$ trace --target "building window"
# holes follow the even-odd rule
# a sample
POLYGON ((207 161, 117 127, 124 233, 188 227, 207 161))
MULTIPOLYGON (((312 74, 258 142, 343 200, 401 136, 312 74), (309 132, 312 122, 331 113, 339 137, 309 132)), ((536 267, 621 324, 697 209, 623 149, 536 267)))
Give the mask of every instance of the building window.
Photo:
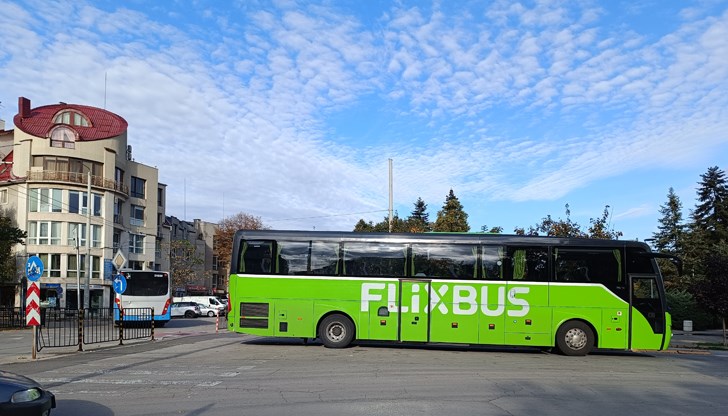
POLYGON ((91 233, 92 241, 91 239, 92 247, 97 248, 101 247, 101 233, 102 227, 99 225, 91 225, 91 233))
POLYGON ((3 189, 1 190, 0 191, 0 204, 7 204, 8 202, 8 193, 7 189, 3 189))
POLYGON ((30 190, 29 196, 30 210, 32 212, 62 212, 62 189, 34 188, 30 190))
POLYGON ((136 254, 144 254, 144 235, 130 234, 129 247, 129 252, 136 254))
POLYGON ((41 259, 41 260, 46 267, 43 274, 44 277, 61 277, 61 254, 54 254, 40 253, 36 255, 41 259))
MULTIPOLYGON (((69 191, 68 206, 68 213, 76 213, 86 215, 88 195, 88 192, 69 191)), ((102 216, 103 199, 103 195, 93 193, 92 196, 93 201, 92 212, 93 216, 102 216)))
POLYGON ((57 127, 52 130, 50 136, 50 141, 51 147, 55 147, 71 149, 75 149, 75 142, 77 139, 77 133, 71 129, 66 127, 57 127))
POLYGON ((75 126, 89 127, 90 123, 86 117, 79 113, 74 111, 64 111, 56 115, 54 119, 54 123, 58 124, 77 125, 75 126))
POLYGON ((134 270, 143 270, 144 266, 144 262, 142 261, 129 261, 128 263, 129 269, 134 270))
POLYGON ((69 223, 68 225, 67 244, 71 246, 85 247, 86 242, 85 235, 85 231, 86 225, 79 223, 69 223))
POLYGON ((69 254, 67 257, 67 276, 70 278, 77 278, 75 277, 84 278, 85 276, 85 267, 86 269, 85 255, 82 254, 78 256, 74 254, 69 254), (80 273, 76 273, 78 269, 80 273), (78 260, 80 256, 80 261, 78 260))
POLYGON ((144 226, 144 207, 137 205, 132 204, 131 207, 130 220, 130 224, 134 226, 144 226))
POLYGON ((56 222, 42 221, 40 222, 32 221, 28 223, 29 227, 28 232, 28 244, 47 245, 59 245, 61 238, 60 239, 61 222, 56 222))
POLYGON ((112 245, 114 251, 118 251, 121 246, 121 231, 117 230, 114 230, 113 234, 113 238, 112 245))
POLYGON ((163 207, 164 205, 164 190, 163 188, 159 188, 158 191, 158 205, 159 207, 163 207))
POLYGON ((132 197, 141 198, 145 198, 145 180, 137 177, 131 176, 131 182, 130 193, 132 197))

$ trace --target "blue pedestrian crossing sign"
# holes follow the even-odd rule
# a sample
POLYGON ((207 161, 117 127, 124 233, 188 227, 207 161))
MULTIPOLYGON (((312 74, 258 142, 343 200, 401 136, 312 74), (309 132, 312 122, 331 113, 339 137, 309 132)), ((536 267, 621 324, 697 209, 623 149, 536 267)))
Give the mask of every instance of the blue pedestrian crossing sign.
POLYGON ((27 260, 26 267, 26 275, 29 280, 34 282, 39 280, 42 275, 44 271, 44 266, 42 260, 37 256, 32 256, 27 260))
POLYGON ((113 286, 114 292, 120 295, 123 294, 127 287, 127 281, 124 275, 123 274, 119 274, 114 277, 113 282, 113 286))

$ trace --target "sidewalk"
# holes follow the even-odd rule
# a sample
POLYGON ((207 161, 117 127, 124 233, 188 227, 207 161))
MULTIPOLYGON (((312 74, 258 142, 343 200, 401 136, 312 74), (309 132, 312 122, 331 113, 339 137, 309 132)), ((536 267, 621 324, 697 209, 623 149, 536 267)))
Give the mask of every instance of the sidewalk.
POLYGON ((672 349, 688 348, 697 349, 711 349, 705 344, 722 345, 723 341, 723 333, 722 329, 718 329, 698 331, 685 331, 673 329, 673 336, 671 340, 670 347, 672 349))

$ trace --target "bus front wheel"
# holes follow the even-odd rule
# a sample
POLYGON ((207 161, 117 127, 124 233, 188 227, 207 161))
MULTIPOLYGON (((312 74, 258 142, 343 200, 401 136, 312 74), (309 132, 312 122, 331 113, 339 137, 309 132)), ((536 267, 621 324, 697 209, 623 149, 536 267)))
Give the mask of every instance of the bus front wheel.
POLYGON ((556 346, 561 353, 568 356, 583 356, 588 354, 594 346, 594 336, 593 332, 589 326, 583 322, 579 321, 568 321, 562 325, 557 332, 556 337, 556 346))
POLYGON ((324 318, 319 327, 319 335, 325 347, 330 348, 343 348, 348 346, 353 341, 355 329, 351 320, 345 316, 338 314, 333 314, 324 318))

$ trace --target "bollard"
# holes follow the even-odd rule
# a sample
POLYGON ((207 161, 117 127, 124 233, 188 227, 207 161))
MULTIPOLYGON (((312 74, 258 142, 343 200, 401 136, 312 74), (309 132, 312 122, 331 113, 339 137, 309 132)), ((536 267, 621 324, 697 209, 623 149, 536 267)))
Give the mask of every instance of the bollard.
POLYGON ((83 351, 83 346, 82 348, 83 340, 84 316, 84 309, 79 309, 78 314, 78 351, 83 351))
POLYGON ((216 316, 216 323, 215 330, 216 328, 216 333, 218 333, 219 327, 219 311, 216 316))
POLYGON ((120 306, 119 310, 119 314, 120 318, 119 323, 119 345, 123 345, 123 328, 124 316, 124 312, 122 308, 120 306))
POLYGON ((684 320, 683 323, 683 331, 688 332, 692 332, 693 330, 693 321, 691 320, 684 320))

